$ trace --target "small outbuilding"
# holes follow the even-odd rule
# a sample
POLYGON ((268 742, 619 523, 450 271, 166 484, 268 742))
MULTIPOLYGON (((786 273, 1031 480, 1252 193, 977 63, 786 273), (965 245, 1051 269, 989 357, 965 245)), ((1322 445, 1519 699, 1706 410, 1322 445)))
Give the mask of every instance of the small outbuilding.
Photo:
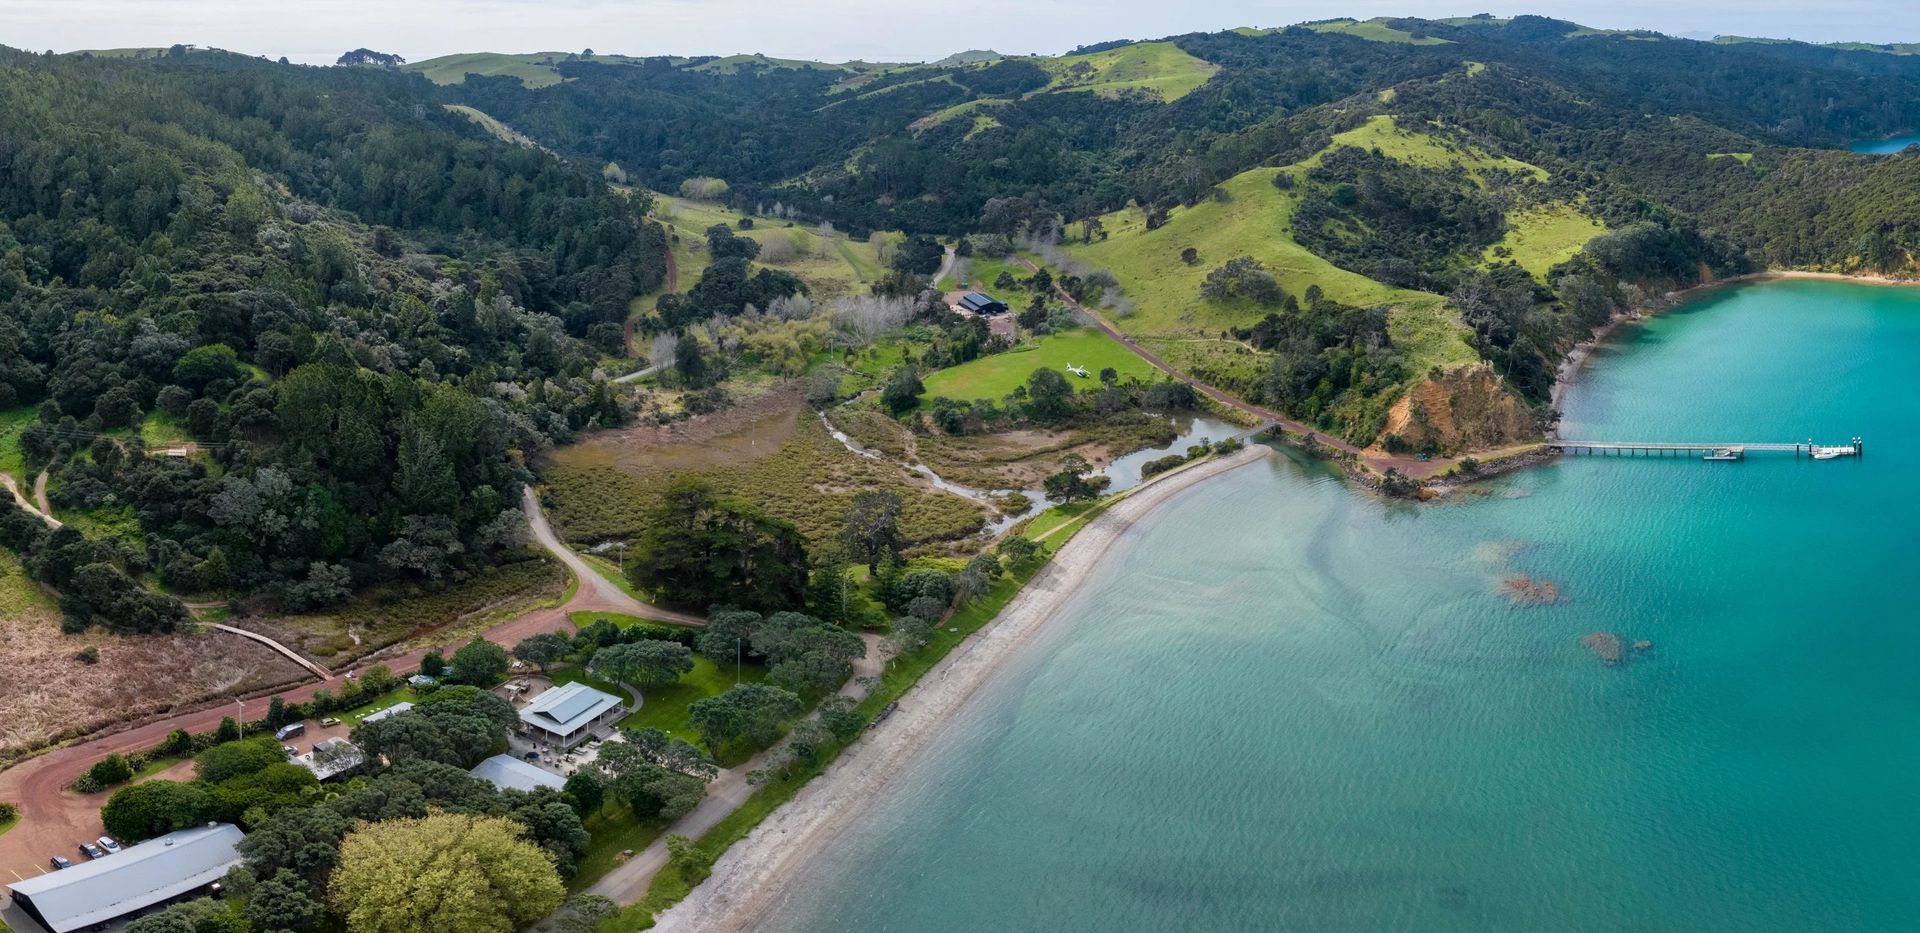
POLYGON ((487 758, 469 772, 476 777, 483 778, 502 790, 512 789, 530 792, 542 788, 560 789, 565 783, 560 776, 521 759, 505 754, 487 758))
POLYGON ((74 866, 8 885, 15 906, 51 933, 68 933, 104 925, 139 911, 204 895, 233 867, 243 862, 236 846, 244 834, 233 824, 218 823, 171 833, 74 866))
POLYGON ((620 698, 577 681, 554 687, 538 695, 518 712, 524 731, 563 750, 569 750, 588 739, 596 728, 617 720, 626 711, 620 698))

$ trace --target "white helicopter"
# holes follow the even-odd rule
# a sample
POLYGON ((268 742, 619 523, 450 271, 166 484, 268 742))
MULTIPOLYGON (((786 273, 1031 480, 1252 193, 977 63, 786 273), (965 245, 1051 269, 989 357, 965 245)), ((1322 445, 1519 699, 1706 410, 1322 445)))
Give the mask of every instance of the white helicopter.
POLYGON ((1085 368, 1072 364, 1067 364, 1066 369, 1070 373, 1081 378, 1090 378, 1090 374, 1085 368))

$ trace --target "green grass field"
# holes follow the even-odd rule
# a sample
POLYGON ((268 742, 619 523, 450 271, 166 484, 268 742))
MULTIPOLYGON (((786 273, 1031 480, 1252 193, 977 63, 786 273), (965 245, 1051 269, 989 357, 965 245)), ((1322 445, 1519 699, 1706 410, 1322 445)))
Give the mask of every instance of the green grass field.
POLYGON ((994 354, 924 376, 927 399, 942 396, 959 400, 1000 399, 1025 382, 1036 368, 1059 369, 1078 390, 1096 384, 1099 371, 1110 366, 1119 372, 1123 380, 1130 375, 1151 382, 1157 370, 1133 352, 1097 330, 1089 327, 1043 337, 1000 354, 994 354), (1068 364, 1080 365, 1096 378, 1082 379, 1064 371, 1068 364))
MULTIPOLYGON (((420 73, 437 85, 463 84, 467 73, 485 76, 508 76, 518 78, 529 88, 547 87, 561 83, 562 79, 554 64, 567 60, 572 53, 560 52, 512 53, 477 52, 444 56, 403 65, 400 70, 420 73)), ((636 63, 639 59, 616 55, 596 55, 587 60, 604 64, 636 63)))
MULTIPOLYGON (((1259 361, 1242 359, 1238 342, 1219 340, 1220 331, 1248 326, 1268 312, 1243 303, 1201 302, 1197 293, 1206 272, 1233 258, 1247 254, 1262 262, 1288 293, 1298 296, 1315 284, 1332 300, 1355 306, 1393 305, 1389 332, 1416 372, 1475 360, 1455 314, 1440 296, 1393 287, 1336 266, 1293 241, 1290 226, 1298 195, 1274 187, 1273 178, 1284 171, 1300 179, 1330 150, 1344 145, 1379 150, 1390 158, 1435 168, 1462 167, 1477 177, 1495 169, 1546 177, 1537 167, 1424 133, 1403 129, 1392 116, 1380 115, 1333 137, 1327 150, 1290 167, 1253 169, 1221 183, 1227 198, 1172 209, 1165 225, 1148 232, 1143 210, 1129 208, 1103 217, 1108 240, 1068 246, 1071 255, 1113 272, 1136 309, 1115 324, 1178 364, 1211 371, 1240 370, 1259 361), (1199 260, 1190 266, 1179 259, 1184 248, 1196 248, 1199 260)), ((1568 217, 1520 224, 1531 263, 1557 254, 1577 233, 1568 217)))
POLYGON ((776 58, 756 53, 725 56, 694 66, 688 70, 703 72, 729 74, 740 72, 742 66, 796 70, 815 70, 850 73, 862 70, 847 64, 826 63, 817 61, 776 58))
POLYGON ((1010 273, 1017 281, 1033 275, 1028 269, 1011 258, 993 258, 978 256, 956 261, 965 263, 965 283, 960 282, 956 276, 950 275, 935 285, 942 290, 958 290, 962 288, 992 292, 997 297, 1013 306, 1015 311, 1020 310, 1030 298, 1026 292, 1013 293, 994 285, 1002 272, 1010 273))
MULTIPOLYGON (((738 223, 746 215, 717 203, 655 194, 655 217, 680 236, 681 242, 673 246, 680 290, 684 292, 695 285, 709 262, 706 249, 693 249, 692 243, 703 240, 707 229, 716 225, 726 225, 736 234, 764 244, 776 238, 787 238, 801 248, 793 259, 763 264, 797 275, 807 282, 816 300, 828 299, 862 290, 864 285, 884 275, 886 264, 880 260, 876 245, 866 240, 851 240, 841 233, 823 237, 812 225, 785 226, 787 222, 772 218, 756 218, 753 229, 741 230, 738 223)), ((898 238, 892 234, 883 234, 883 238, 898 238)))
MULTIPOLYGON (((1529 175, 1545 181, 1549 173, 1538 167, 1516 159, 1491 155, 1475 147, 1455 143, 1430 133, 1401 128, 1393 115, 1375 115, 1359 127, 1334 135, 1327 151, 1344 146, 1379 150, 1387 157, 1412 164, 1444 169, 1460 164, 1477 178, 1485 171, 1498 169, 1529 175)), ((1301 164, 1310 167, 1318 163, 1319 154, 1301 164)))
POLYGON ((1204 201, 1192 207, 1175 207, 1164 226, 1146 231, 1144 211, 1133 207, 1103 217, 1108 240, 1068 246, 1071 255, 1113 272, 1136 307, 1135 313, 1116 322, 1130 334, 1212 338, 1226 328, 1251 324, 1266 312, 1259 309, 1200 302, 1197 290, 1208 271, 1233 258, 1249 254, 1262 262, 1288 292, 1297 296, 1316 283, 1331 299, 1355 306, 1433 299, 1422 293, 1398 289, 1339 268, 1295 243, 1289 232, 1297 195, 1274 187, 1273 177, 1283 171, 1304 174, 1305 167, 1251 169, 1222 183, 1228 199, 1204 201), (1196 248, 1199 261, 1189 266, 1179 257, 1186 247, 1196 248))
POLYGON ((1041 93, 1060 91, 1087 91, 1110 96, 1136 90, 1151 92, 1167 102, 1178 100, 1209 80, 1218 70, 1218 66, 1189 54, 1170 41, 1136 43, 1123 47, 1080 55, 1032 60, 1055 75, 1054 80, 1041 93))
MULTIPOLYGON (((401 703, 417 703, 420 697, 411 686, 403 686, 376 699, 344 712, 332 715, 346 723, 358 724, 370 715, 393 707, 401 703)), ((395 676, 405 679, 419 672, 418 670, 394 671, 395 676)))
POLYGON ((1504 248, 1512 259, 1544 284, 1548 272, 1553 266, 1572 258, 1590 240, 1606 231, 1605 225, 1569 204, 1554 204, 1512 213, 1507 218, 1508 230, 1502 241, 1487 250, 1488 259, 1492 260, 1497 250, 1504 248))
MULTIPOLYGON (((642 689, 643 701, 640 708, 621 720, 620 727, 630 729, 655 728, 699 746, 699 735, 688 724, 688 709, 695 701, 724 693, 736 684, 735 666, 730 663, 720 664, 697 653, 694 657, 694 670, 684 675, 676 684, 642 689)), ((767 672, 764 666, 748 661, 739 666, 739 683, 755 683, 764 679, 767 672)), ((580 614, 603 618, 607 614, 580 614)))
POLYGON ((17 408, 0 411, 0 471, 13 476, 17 482, 21 482, 23 491, 27 489, 23 456, 18 443, 19 434, 23 429, 37 420, 38 411, 37 406, 22 406, 17 408))
POLYGON ((1348 19, 1340 19, 1311 24, 1307 27, 1317 32, 1343 34, 1378 42, 1423 45, 1451 44, 1450 40, 1431 36, 1416 38, 1411 33, 1388 26, 1383 18, 1363 21, 1348 19))

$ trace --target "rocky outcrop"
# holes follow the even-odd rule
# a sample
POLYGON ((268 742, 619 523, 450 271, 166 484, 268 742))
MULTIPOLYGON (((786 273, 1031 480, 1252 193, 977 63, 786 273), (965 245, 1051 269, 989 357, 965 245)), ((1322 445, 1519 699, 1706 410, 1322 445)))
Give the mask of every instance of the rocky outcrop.
POLYGON ((1434 373, 1413 387, 1389 412, 1380 444, 1390 451, 1425 451, 1448 455, 1506 447, 1538 439, 1542 434, 1536 413, 1506 385, 1489 363, 1483 362, 1434 373))

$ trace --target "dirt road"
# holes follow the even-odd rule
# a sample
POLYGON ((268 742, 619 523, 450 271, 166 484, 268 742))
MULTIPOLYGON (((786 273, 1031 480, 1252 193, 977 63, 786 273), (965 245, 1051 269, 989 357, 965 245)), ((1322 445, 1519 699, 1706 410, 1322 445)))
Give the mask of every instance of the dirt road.
MULTIPOLYGON (((77 857, 76 845, 104 833, 97 814, 108 794, 80 795, 64 789, 97 761, 111 753, 127 753, 155 746, 174 728, 204 733, 216 729, 223 717, 241 715, 243 708, 229 700, 48 752, 0 772, 0 800, 18 804, 21 822, 0 837, 0 884, 45 872, 50 855, 77 857)), ((570 613, 596 611, 625 614, 701 626, 703 619, 654 607, 631 597, 596 572, 557 537, 541 511, 531 488, 522 500, 535 539, 571 570, 580 583, 573 597, 559 607, 530 611, 484 632, 487 639, 508 647, 533 634, 571 628, 570 613)), ((362 659, 354 667, 382 662, 398 673, 416 670, 425 648, 393 656, 362 659)), ((337 676, 277 693, 290 702, 306 701, 320 688, 337 690, 337 676)), ((304 751, 314 741, 345 730, 311 730, 297 745, 304 751)), ((257 716, 265 711, 265 697, 245 701, 244 715, 257 716)), ((442 648, 450 654, 456 643, 442 648)))

